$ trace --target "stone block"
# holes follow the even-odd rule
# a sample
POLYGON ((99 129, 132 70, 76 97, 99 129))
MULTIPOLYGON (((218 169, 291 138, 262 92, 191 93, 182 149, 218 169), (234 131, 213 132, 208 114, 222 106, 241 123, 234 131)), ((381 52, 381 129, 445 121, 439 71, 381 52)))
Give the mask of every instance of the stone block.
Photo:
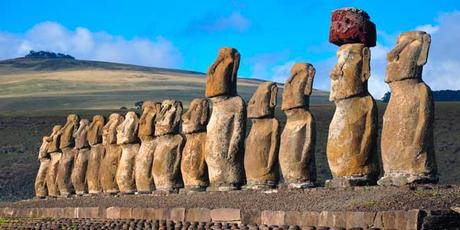
POLYGON ((76 218, 104 218, 101 208, 97 207, 80 207, 76 208, 76 218))
POLYGON ((372 225, 373 228, 383 228, 383 213, 381 212, 377 212, 372 225))
POLYGON ((283 211, 269 211, 265 210, 261 212, 261 224, 272 225, 279 225, 277 226, 285 225, 285 217, 286 213, 283 211))
POLYGON ((241 215, 241 222, 244 224, 257 224, 257 225, 261 224, 261 212, 257 210, 242 210, 241 215))
POLYGON ((374 225, 374 219, 378 213, 374 212, 353 212, 349 211, 351 212, 346 212, 346 227, 349 228, 368 228, 374 225))
POLYGON ((397 228, 396 223, 396 215, 395 211, 384 211, 382 212, 383 226, 387 229, 395 229, 397 228))
POLYGON ((368 47, 374 47, 376 44, 376 28, 374 23, 370 21, 370 19, 367 13, 361 10, 353 8, 345 8, 336 10, 332 13, 332 17, 330 30, 329 37, 329 42, 330 42, 339 46, 350 43, 364 43, 368 47))
POLYGON ((171 208, 169 212, 169 220, 178 221, 184 221, 185 219, 185 212, 186 212, 185 208, 171 208))
POLYGON ((210 222, 211 220, 210 210, 206 208, 190 208, 185 211, 185 220, 191 222, 210 222))
POLYGON ((285 214, 285 221, 284 221, 286 225, 297 225, 302 226, 301 221, 302 223, 303 217, 303 213, 298 211, 286 211, 285 214))
POLYGON ((241 213, 240 209, 224 208, 220 208, 218 209, 214 209, 210 211, 210 215, 213 222, 237 222, 241 221, 241 213))
POLYGON ((323 211, 319 214, 318 221, 318 226, 333 226, 333 216, 331 212, 327 211, 323 211))

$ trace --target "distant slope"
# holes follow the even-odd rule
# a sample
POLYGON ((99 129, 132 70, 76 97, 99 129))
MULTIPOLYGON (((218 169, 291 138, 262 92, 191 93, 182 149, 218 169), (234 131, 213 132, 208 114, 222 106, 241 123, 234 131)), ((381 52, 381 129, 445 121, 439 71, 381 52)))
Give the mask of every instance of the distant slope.
MULTIPOLYGON (((5 112, 25 112, 50 110, 95 109, 117 109, 122 106, 133 107, 135 102, 145 100, 162 100, 168 98, 180 100, 186 104, 194 98, 204 97, 205 81, 205 75, 198 72, 150 67, 104 62, 67 59, 28 58, 19 58, 0 61, 0 111, 5 112)), ((248 100, 258 85, 263 81, 255 79, 249 79, 239 78, 238 83, 238 93, 248 100)), ((328 92, 317 90, 313 90, 312 103, 327 103, 328 92)), ((279 97, 283 94, 281 90, 279 97)))

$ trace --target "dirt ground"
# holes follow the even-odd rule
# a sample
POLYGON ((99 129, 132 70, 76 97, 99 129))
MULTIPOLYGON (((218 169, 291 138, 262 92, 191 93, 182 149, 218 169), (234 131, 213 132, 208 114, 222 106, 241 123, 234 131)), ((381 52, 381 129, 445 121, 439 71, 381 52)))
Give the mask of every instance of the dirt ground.
MULTIPOLYGON (((38 166, 37 153, 42 136, 47 135, 50 131, 53 124, 64 124, 67 111, 34 113, 11 116, 0 114, 0 201, 10 201, 31 198, 34 194, 34 188, 33 184, 38 166)), ((440 179, 440 184, 460 184, 460 103, 436 103, 435 116, 435 147, 440 179)), ((317 125, 316 157, 318 178, 320 184, 331 177, 326 158, 326 146, 328 127, 333 115, 334 105, 312 105, 311 110, 317 125)), ((89 118, 96 113, 108 114, 112 111, 77 111, 83 118, 89 118)), ((379 104, 379 128, 381 128, 382 116, 385 108, 385 104, 379 104)), ((278 110, 276 115, 281 121, 282 128, 285 121, 284 114, 278 110)), ((293 209, 300 206, 292 202, 293 209)), ((248 131, 251 125, 248 120, 248 131)), ((332 193, 325 190, 325 194, 332 193)), ((283 193, 273 195, 278 196, 283 193)))

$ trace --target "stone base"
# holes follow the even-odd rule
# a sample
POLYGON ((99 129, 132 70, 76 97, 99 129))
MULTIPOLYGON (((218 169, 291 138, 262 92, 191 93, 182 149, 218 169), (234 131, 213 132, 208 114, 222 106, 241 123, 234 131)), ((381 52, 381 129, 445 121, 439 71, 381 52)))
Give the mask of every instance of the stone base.
POLYGON ((292 190, 299 189, 306 189, 316 187, 315 183, 310 181, 305 181, 303 182, 286 182, 282 184, 279 185, 279 188, 282 189, 288 189, 292 190))
POLYGON ((145 195, 152 194, 153 191, 138 191, 134 194, 145 195))
POLYGON ((224 186, 213 187, 209 187, 205 190, 207 191, 210 192, 223 192, 234 191, 239 190, 239 187, 234 185, 226 185, 224 186))
POLYGON ((158 188, 152 192, 152 194, 157 195, 162 195, 175 194, 179 193, 179 189, 177 188, 158 188))
POLYGON ((206 192, 207 187, 203 186, 188 186, 184 188, 181 188, 179 191, 179 193, 189 193, 202 192, 206 192))
POLYGON ((326 180, 325 185, 325 187, 332 188, 343 188, 347 187, 364 186, 369 186, 376 185, 376 183, 375 179, 365 176, 361 177, 339 177, 328 180, 326 180))
POLYGON ((385 174, 382 178, 378 180, 377 184, 383 186, 401 186, 415 184, 435 184, 437 183, 439 179, 437 176, 429 175, 412 174, 398 173, 392 173, 390 174, 385 174))
POLYGON ((252 182, 248 181, 247 184, 242 187, 243 190, 271 190, 275 188, 276 188, 276 182, 272 181, 267 181, 260 183, 262 182, 252 182))

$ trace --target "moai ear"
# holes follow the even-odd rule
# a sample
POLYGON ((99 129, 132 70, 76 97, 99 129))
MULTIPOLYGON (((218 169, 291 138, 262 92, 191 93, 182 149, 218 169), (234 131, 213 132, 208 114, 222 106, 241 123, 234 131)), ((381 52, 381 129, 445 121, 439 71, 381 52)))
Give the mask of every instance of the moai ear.
POLYGON ((370 51, 368 47, 364 47, 362 50, 362 67, 361 72, 362 70, 361 77, 363 82, 368 80, 370 76, 370 51))
POLYGON ((206 125, 207 121, 208 121, 209 111, 209 103, 207 99, 203 99, 205 100, 202 100, 202 113, 200 119, 200 124, 205 125, 206 125))
POLYGON ((314 65, 309 65, 308 69, 307 78, 307 82, 304 91, 304 95, 308 96, 311 95, 312 91, 313 82, 315 74, 316 74, 316 69, 312 66, 314 65))
POLYGON ((429 49, 431 41, 431 36, 427 33, 425 33, 422 37, 422 46, 419 57, 418 56, 417 65, 420 66, 426 64, 429 52, 429 49))
POLYGON ((270 91, 271 89, 270 99, 270 103, 269 105, 271 109, 274 109, 276 106, 277 102, 277 98, 278 88, 276 84, 277 83, 273 84, 272 84, 271 88, 270 91))

